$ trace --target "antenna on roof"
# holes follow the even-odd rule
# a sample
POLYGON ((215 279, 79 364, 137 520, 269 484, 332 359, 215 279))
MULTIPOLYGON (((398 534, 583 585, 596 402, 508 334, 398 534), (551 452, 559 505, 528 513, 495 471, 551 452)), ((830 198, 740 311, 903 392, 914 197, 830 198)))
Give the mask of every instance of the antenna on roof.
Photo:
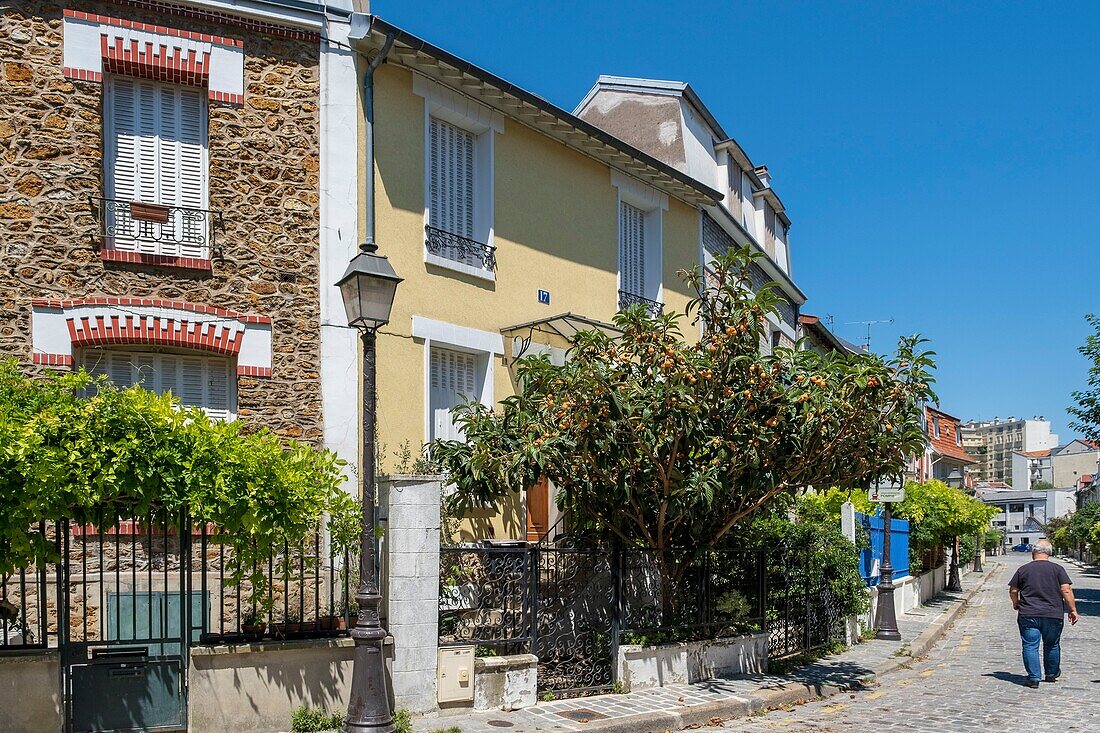
POLYGON ((830 331, 834 331, 834 326, 835 318, 832 314, 826 313, 825 317, 825 321, 830 331))
POLYGON ((871 330, 873 325, 882 324, 894 324, 894 317, 887 320, 867 320, 850 322, 846 322, 845 325, 862 325, 866 326, 866 334, 863 346, 865 351, 869 352, 871 343, 871 330))

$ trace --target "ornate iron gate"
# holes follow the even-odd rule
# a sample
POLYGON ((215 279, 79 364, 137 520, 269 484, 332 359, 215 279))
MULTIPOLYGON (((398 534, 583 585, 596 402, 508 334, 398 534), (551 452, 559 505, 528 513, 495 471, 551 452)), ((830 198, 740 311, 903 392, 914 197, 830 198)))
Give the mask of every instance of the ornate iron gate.
POLYGON ((807 653, 844 639, 844 613, 821 568, 812 564, 806 552, 784 549, 779 551, 767 573, 767 629, 769 637, 769 658, 776 659, 807 653))
POLYGON ((609 689, 613 685, 618 643, 618 567, 612 552, 601 548, 583 548, 564 546, 535 546, 531 551, 535 568, 535 602, 533 652, 538 658, 538 688, 540 693, 571 694, 609 689))
POLYGON ((147 521, 119 521, 109 527, 61 525, 59 535, 63 544, 58 574, 59 632, 67 731, 77 733, 96 731, 164 731, 187 729, 186 693, 189 644, 199 640, 201 630, 193 620, 205 618, 206 594, 194 594, 190 587, 191 548, 190 533, 174 530, 166 515, 147 521))

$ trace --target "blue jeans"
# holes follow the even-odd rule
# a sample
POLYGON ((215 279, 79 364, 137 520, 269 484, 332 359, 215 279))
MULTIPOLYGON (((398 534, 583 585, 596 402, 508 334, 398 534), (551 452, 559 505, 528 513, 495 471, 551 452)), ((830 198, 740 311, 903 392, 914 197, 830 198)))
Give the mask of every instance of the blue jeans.
POLYGON ((1064 624, 1063 618, 1019 616, 1018 621, 1022 643, 1022 653, 1024 666, 1029 680, 1036 681, 1041 680, 1043 669, 1047 677, 1057 677, 1060 673, 1060 638, 1064 624), (1040 667, 1039 645, 1041 640, 1043 646, 1042 669, 1040 667))

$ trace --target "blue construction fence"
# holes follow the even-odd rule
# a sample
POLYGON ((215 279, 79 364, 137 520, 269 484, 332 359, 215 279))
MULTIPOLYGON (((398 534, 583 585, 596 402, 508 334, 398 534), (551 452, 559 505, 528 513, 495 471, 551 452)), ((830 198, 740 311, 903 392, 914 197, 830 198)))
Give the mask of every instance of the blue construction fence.
MULTIPOLYGON (((855 512, 856 526, 862 526, 870 535, 870 547, 862 549, 860 555, 860 574, 869 587, 877 586, 880 578, 875 569, 876 561, 880 567, 882 565, 885 533, 884 528, 884 517, 880 515, 871 515, 855 512)), ((907 520, 891 519, 891 561, 893 568, 893 578, 898 579, 909 575, 909 540, 910 526, 907 520)))

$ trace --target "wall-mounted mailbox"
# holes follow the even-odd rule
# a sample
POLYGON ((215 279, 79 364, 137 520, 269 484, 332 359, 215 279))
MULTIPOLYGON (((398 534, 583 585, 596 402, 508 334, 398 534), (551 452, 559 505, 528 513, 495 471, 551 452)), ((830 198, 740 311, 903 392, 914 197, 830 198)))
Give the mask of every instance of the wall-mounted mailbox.
POLYGON ((439 703, 472 702, 474 698, 474 646, 438 649, 438 660, 437 697, 439 703))

